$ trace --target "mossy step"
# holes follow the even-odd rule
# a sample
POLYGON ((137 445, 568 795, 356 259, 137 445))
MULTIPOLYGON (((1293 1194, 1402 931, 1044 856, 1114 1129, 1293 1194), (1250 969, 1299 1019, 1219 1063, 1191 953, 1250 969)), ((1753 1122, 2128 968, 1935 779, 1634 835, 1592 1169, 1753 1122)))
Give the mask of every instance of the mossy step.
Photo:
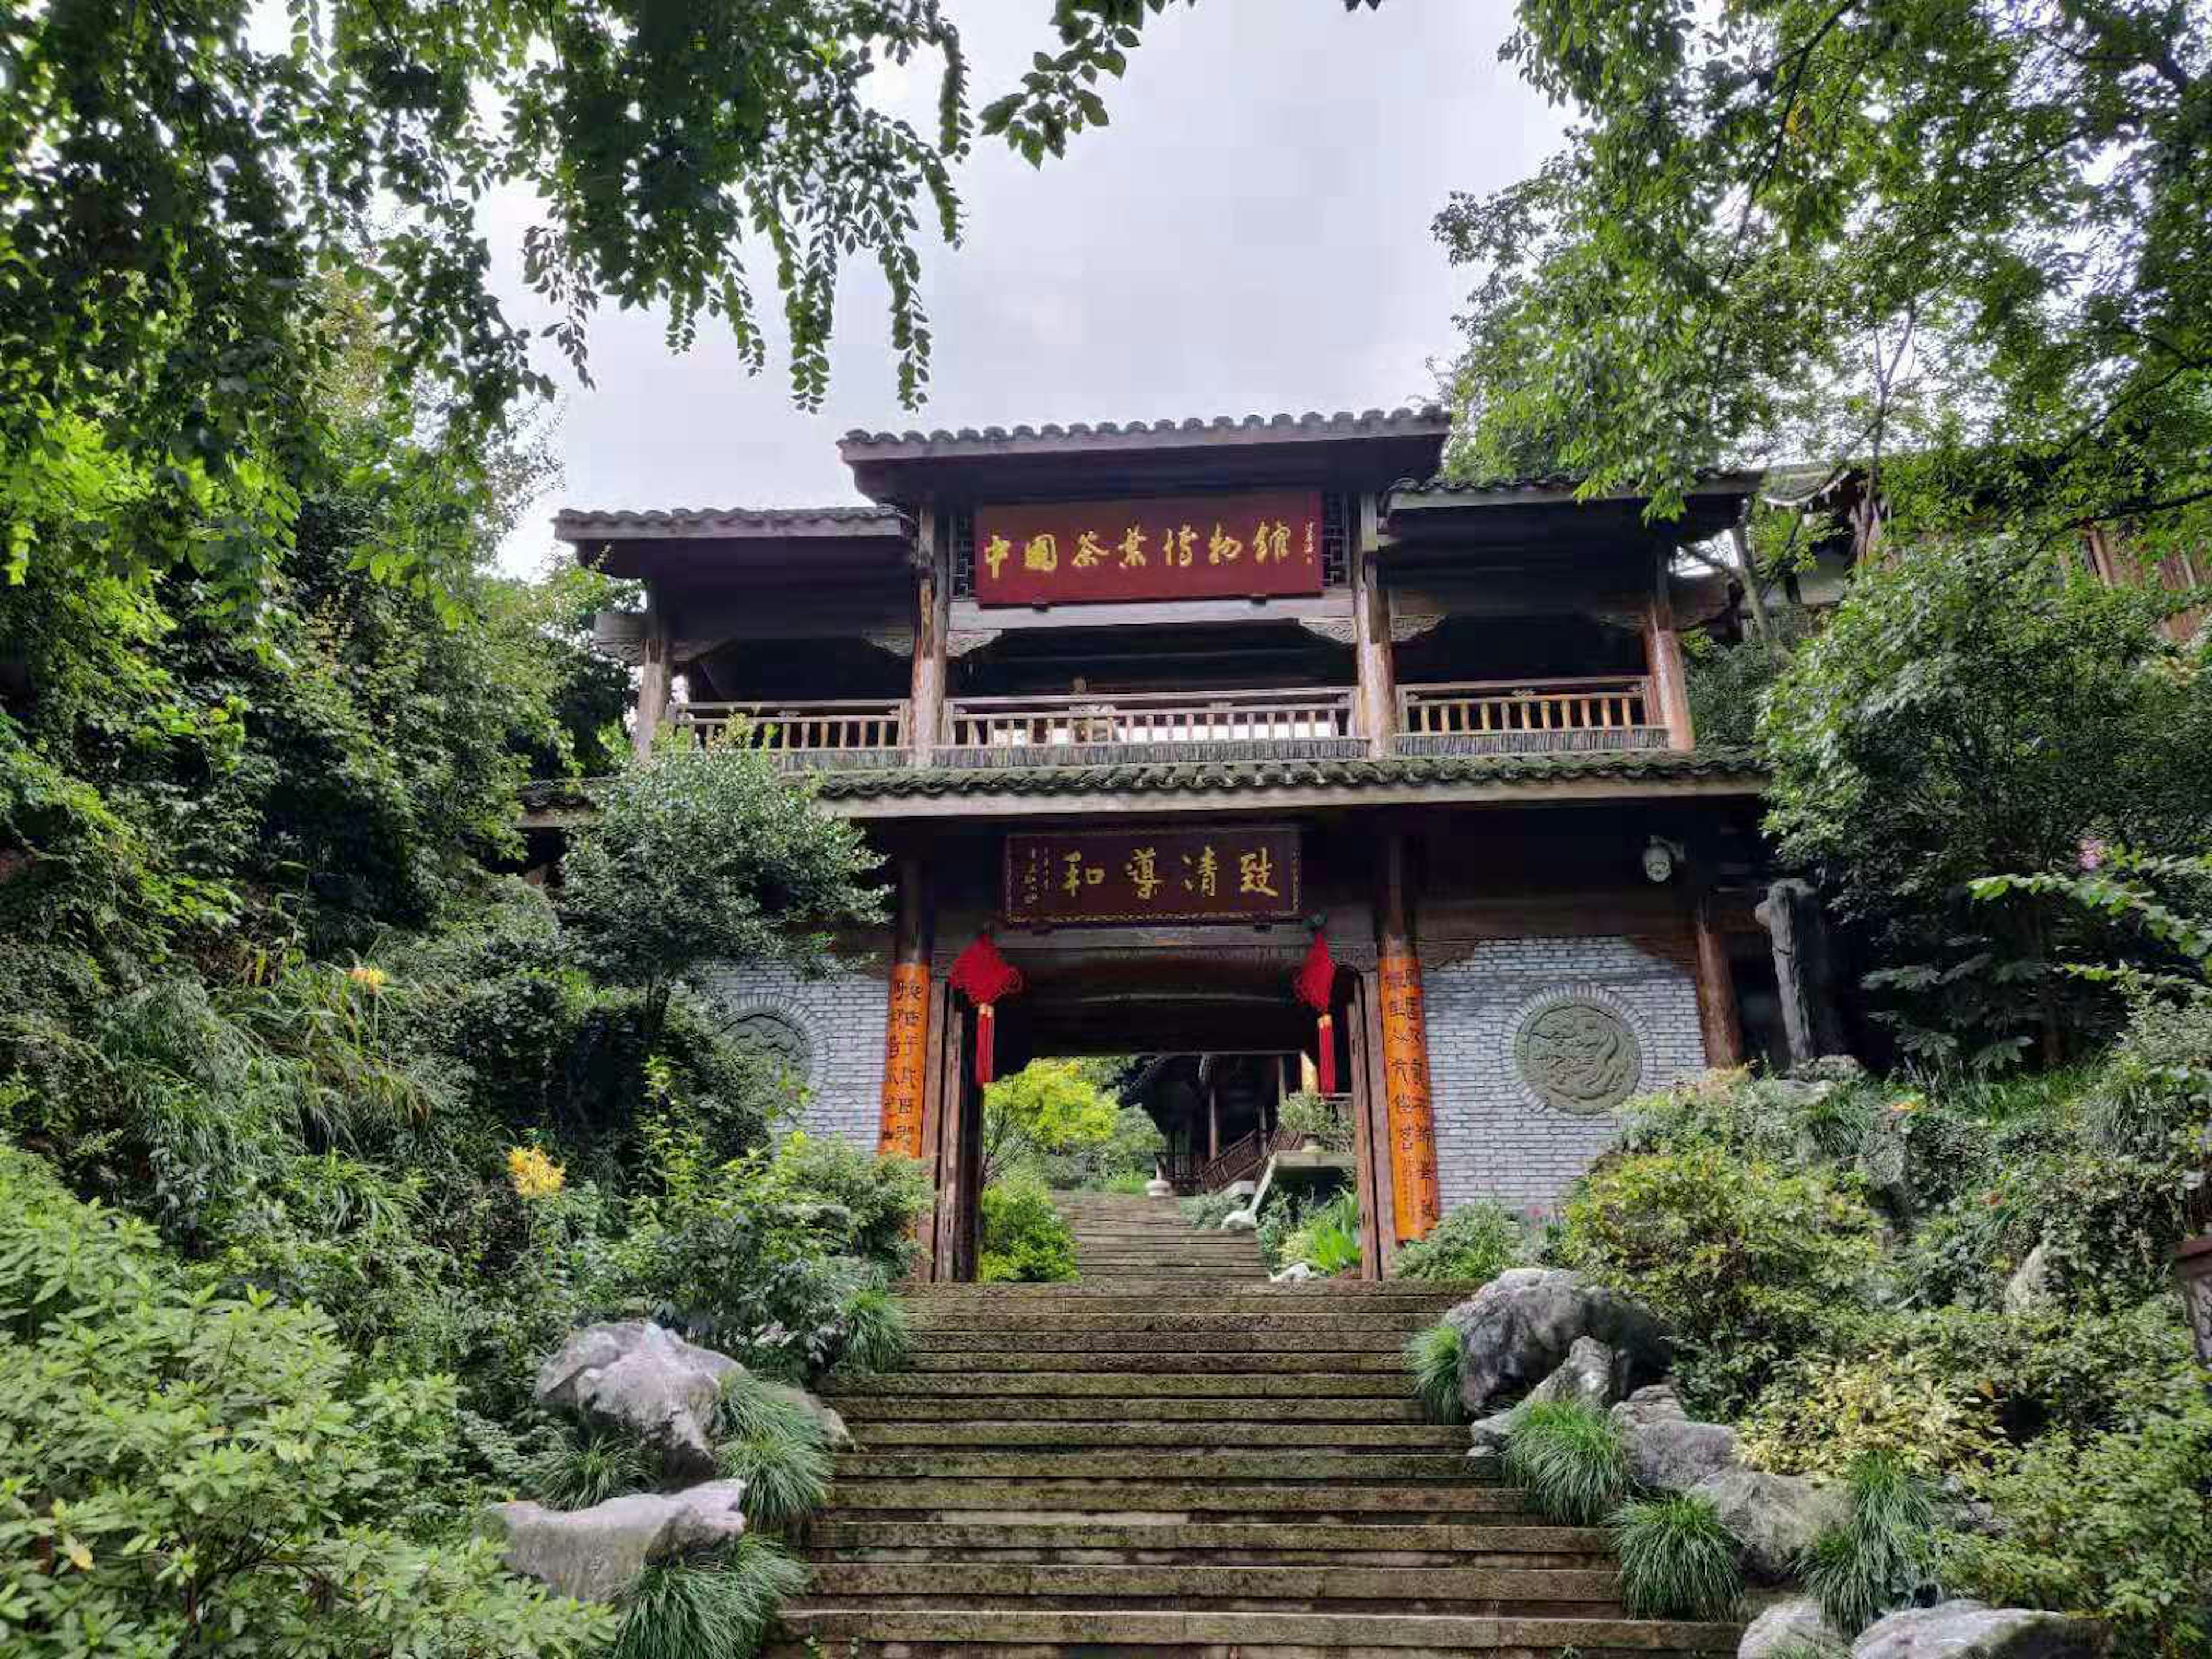
POLYGON ((866 1423, 858 1432, 862 1449, 874 1450, 910 1446, 1048 1447, 1069 1449, 1088 1446, 1224 1448, 1228 1447, 1368 1448, 1467 1452, 1469 1439, 1466 1429, 1419 1424, 1291 1424, 1279 1422, 1182 1422, 1163 1419, 1054 1423, 980 1418, 938 1423, 866 1423))
POLYGON ((1603 1530, 1551 1525, 1371 1523, 1368 1525, 1192 1523, 815 1522, 806 1526, 801 1541, 809 1554, 822 1559, 1014 1559, 1111 1565, 1158 1561, 1197 1565, 1287 1564, 1467 1566, 1534 1565, 1610 1571, 1609 1540, 1603 1530))
POLYGON ((1096 1371, 1125 1374, 1185 1371, 1196 1358, 1220 1373, 1368 1372, 1403 1374, 1403 1355, 1395 1346, 1376 1351, 1346 1351, 1310 1347, 1275 1352, 1194 1354, 1192 1343, 1183 1342, 1167 1352, 1127 1352, 1113 1356, 1109 1364, 1100 1353, 991 1350, 938 1352, 919 1350, 911 1356, 912 1373, 1059 1371, 1096 1371))
POLYGON ((1675 1659, 1675 1656, 1733 1656, 1740 1634, 1734 1626, 1636 1620, 1289 1613, 972 1611, 811 1611, 801 1607, 786 1609, 781 1623, 789 1638, 866 1643, 878 1654, 908 1659, 937 1659, 999 1646, 1028 1656, 1073 1649, 1096 1656, 1132 1648, 1169 1650, 1161 1659, 1439 1659, 1479 1651, 1499 1659, 1555 1659, 1565 1649, 1585 1659, 1675 1659))
POLYGON ((836 1394, 836 1406, 848 1423, 894 1422, 931 1423, 981 1419, 1045 1422, 1115 1422, 1138 1427, 1152 1421, 1297 1425, 1335 1423, 1356 1425, 1424 1424, 1426 1420, 1418 1401, 1410 1397, 1388 1399, 1372 1396, 1308 1398, 1198 1398, 1177 1395, 1127 1395, 1106 1401, 1094 1396, 971 1395, 966 1395, 908 1396, 836 1394))
POLYGON ((1278 1373, 1159 1369, 1138 1371, 986 1367, 978 1363, 974 1369, 963 1368, 957 1384, 934 1370, 878 1373, 833 1382, 827 1395, 841 1404, 847 1398, 871 1395, 984 1396, 988 1395, 1123 1395, 1351 1398, 1359 1396, 1411 1399, 1411 1385, 1403 1373, 1394 1370, 1358 1372, 1328 1369, 1278 1373))
POLYGON ((1027 1354, 1088 1353, 1103 1356, 1162 1353, 1218 1356, 1282 1353, 1382 1352, 1402 1356, 1408 1332, 1344 1327, 1324 1322, 1306 1328, 1228 1329, 1201 1333, 1172 1330, 966 1330, 921 1329, 913 1332, 910 1345, 913 1352, 955 1354, 1002 1350, 1017 1340, 1027 1354))
POLYGON ((1171 1454, 1123 1451, 893 1452, 854 1451, 837 1454, 835 1478, 838 1482, 869 1479, 986 1480, 1050 1480, 1074 1478, 1132 1480, 1202 1477, 1211 1480, 1468 1480, 1470 1465, 1463 1454, 1347 1452, 1291 1449, 1278 1451, 1224 1450, 1202 1453, 1190 1449, 1171 1454))
POLYGON ((1257 1310, 1190 1311, 1158 1309, 1121 1310, 938 1308, 920 1308, 909 1313, 909 1328, 917 1333, 1021 1331, 1026 1333, 1079 1332, 1171 1332, 1209 1334, 1267 1331, 1307 1333, 1321 1330, 1362 1330, 1409 1334, 1434 1322, 1433 1316, 1415 1309, 1319 1306, 1282 1309, 1262 1306, 1257 1310))
POLYGON ((842 1597, 952 1597, 1146 1599, 1152 1603, 1258 1600, 1413 1603, 1501 1601, 1610 1603, 1617 1592, 1616 1575, 1610 1570, 1500 1568, 1449 1569, 1285 1566, 1117 1565, 935 1563, 828 1563, 817 1565, 805 1601, 814 1604, 842 1597))
POLYGON ((1346 1477, 1329 1483, 1205 1480, 1193 1483, 1191 1460, 1175 1460, 1183 1483, 1141 1479, 1047 1480, 866 1480, 838 1472, 821 1516, 826 1522, 871 1519, 982 1518, 978 1510, 994 1518, 1029 1523, 1055 1518, 1116 1516, 1123 1522, 1231 1517, 1255 1523, 1273 1517, 1317 1519, 1378 1516, 1397 1522, 1416 1515, 1468 1514, 1527 1516, 1524 1497, 1517 1489, 1470 1481, 1373 1481, 1346 1477))

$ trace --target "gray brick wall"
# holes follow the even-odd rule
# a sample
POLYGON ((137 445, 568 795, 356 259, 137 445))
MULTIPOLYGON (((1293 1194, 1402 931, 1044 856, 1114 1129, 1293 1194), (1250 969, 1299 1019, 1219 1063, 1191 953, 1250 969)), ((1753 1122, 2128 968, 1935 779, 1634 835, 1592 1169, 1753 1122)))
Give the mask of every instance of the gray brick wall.
POLYGON ((771 1008, 805 1030, 811 1054, 800 1126, 811 1136, 841 1136, 872 1152, 878 1142, 887 1002, 886 981, 878 972, 851 968, 819 980, 807 980, 779 965, 723 966, 712 969, 702 976, 699 988, 733 1014, 771 1008))
POLYGON ((1579 1116, 1546 1105, 1522 1083, 1515 1060, 1515 1038, 1523 1018, 1552 995, 1567 992, 1602 1004, 1621 1017, 1635 1034, 1641 1056, 1640 1092, 1703 1069, 1705 1060, 1694 981, 1686 971, 1616 937, 1559 937, 1480 941, 1437 966, 1425 963, 1424 983, 1440 1189, 1445 1211, 1478 1197, 1494 1199, 1516 1208, 1553 1208, 1565 1187, 1613 1142, 1619 1124, 1613 1115, 1579 1116))

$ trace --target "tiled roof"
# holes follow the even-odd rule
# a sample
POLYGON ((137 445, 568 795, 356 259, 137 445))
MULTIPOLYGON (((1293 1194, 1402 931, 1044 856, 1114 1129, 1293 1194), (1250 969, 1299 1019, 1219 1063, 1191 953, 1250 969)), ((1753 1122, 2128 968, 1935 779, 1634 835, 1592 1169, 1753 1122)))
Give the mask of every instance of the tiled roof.
MULTIPOLYGON (((1584 479, 1571 473, 1553 472, 1479 481, 1456 481, 1441 475, 1398 479, 1385 493, 1387 501, 1407 497, 1453 497, 1468 499, 1530 494, 1571 493, 1580 487, 1584 479)), ((1756 486, 1763 474, 1757 467, 1745 470, 1707 468, 1692 474, 1692 490, 1700 484, 1748 489, 1756 486)), ((1626 495, 1626 492, 1607 491, 1606 496, 1626 495)))
POLYGON ((679 534, 761 535, 805 534, 830 526, 846 529, 897 531, 900 517, 896 508, 872 504, 765 508, 680 507, 654 510, 563 508, 555 518, 555 534, 564 539, 679 534))
POLYGON ((1440 404, 1385 410, 1262 414, 1146 422, 1024 425, 896 433, 854 428, 841 439, 841 450, 927 446, 939 450, 987 447, 996 450, 1012 446, 1113 447, 1135 438, 1155 442, 1164 438, 1203 442, 1211 434, 1271 434, 1302 437, 1395 435, 1444 435, 1449 421, 1440 404))

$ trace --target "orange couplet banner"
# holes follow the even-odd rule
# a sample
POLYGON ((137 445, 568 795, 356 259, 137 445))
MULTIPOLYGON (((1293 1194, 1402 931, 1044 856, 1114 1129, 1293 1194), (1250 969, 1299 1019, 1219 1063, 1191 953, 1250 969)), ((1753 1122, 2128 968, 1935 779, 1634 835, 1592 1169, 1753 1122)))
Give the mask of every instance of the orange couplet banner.
POLYGON ((1422 984, 1418 960, 1409 955, 1385 956, 1378 963, 1382 1069, 1390 1146, 1395 1226, 1400 1242, 1424 1237, 1439 1218, 1440 1208, 1422 984))
POLYGON ((1188 599, 1254 598, 1320 593, 1323 586, 1321 552, 1322 501, 1319 491, 1275 490, 1121 501, 1027 503, 977 507, 975 522, 974 596, 981 605, 1044 606, 1063 604, 1188 599))
POLYGON ((921 1158, 927 1045, 929 969, 923 963, 896 963, 890 970, 882 1091, 879 1152, 921 1158))

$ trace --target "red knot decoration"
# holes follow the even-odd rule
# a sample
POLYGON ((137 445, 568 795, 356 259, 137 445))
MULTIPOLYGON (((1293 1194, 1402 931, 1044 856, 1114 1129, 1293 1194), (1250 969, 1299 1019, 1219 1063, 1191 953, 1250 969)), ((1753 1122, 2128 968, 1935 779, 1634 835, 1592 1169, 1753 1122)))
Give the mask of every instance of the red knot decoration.
POLYGON ((978 1012, 975 1077, 977 1085, 988 1086, 994 1079, 994 1003, 1023 989, 1023 975, 1003 957, 988 931, 978 935, 955 960, 948 982, 972 1002, 978 1012))
POLYGON ((1317 1069, 1320 1090, 1326 1096, 1338 1092, 1332 1011, 1336 967, 1329 952, 1324 930, 1316 928, 1310 951, 1293 980, 1293 991, 1298 1000, 1317 1013, 1317 1069))

